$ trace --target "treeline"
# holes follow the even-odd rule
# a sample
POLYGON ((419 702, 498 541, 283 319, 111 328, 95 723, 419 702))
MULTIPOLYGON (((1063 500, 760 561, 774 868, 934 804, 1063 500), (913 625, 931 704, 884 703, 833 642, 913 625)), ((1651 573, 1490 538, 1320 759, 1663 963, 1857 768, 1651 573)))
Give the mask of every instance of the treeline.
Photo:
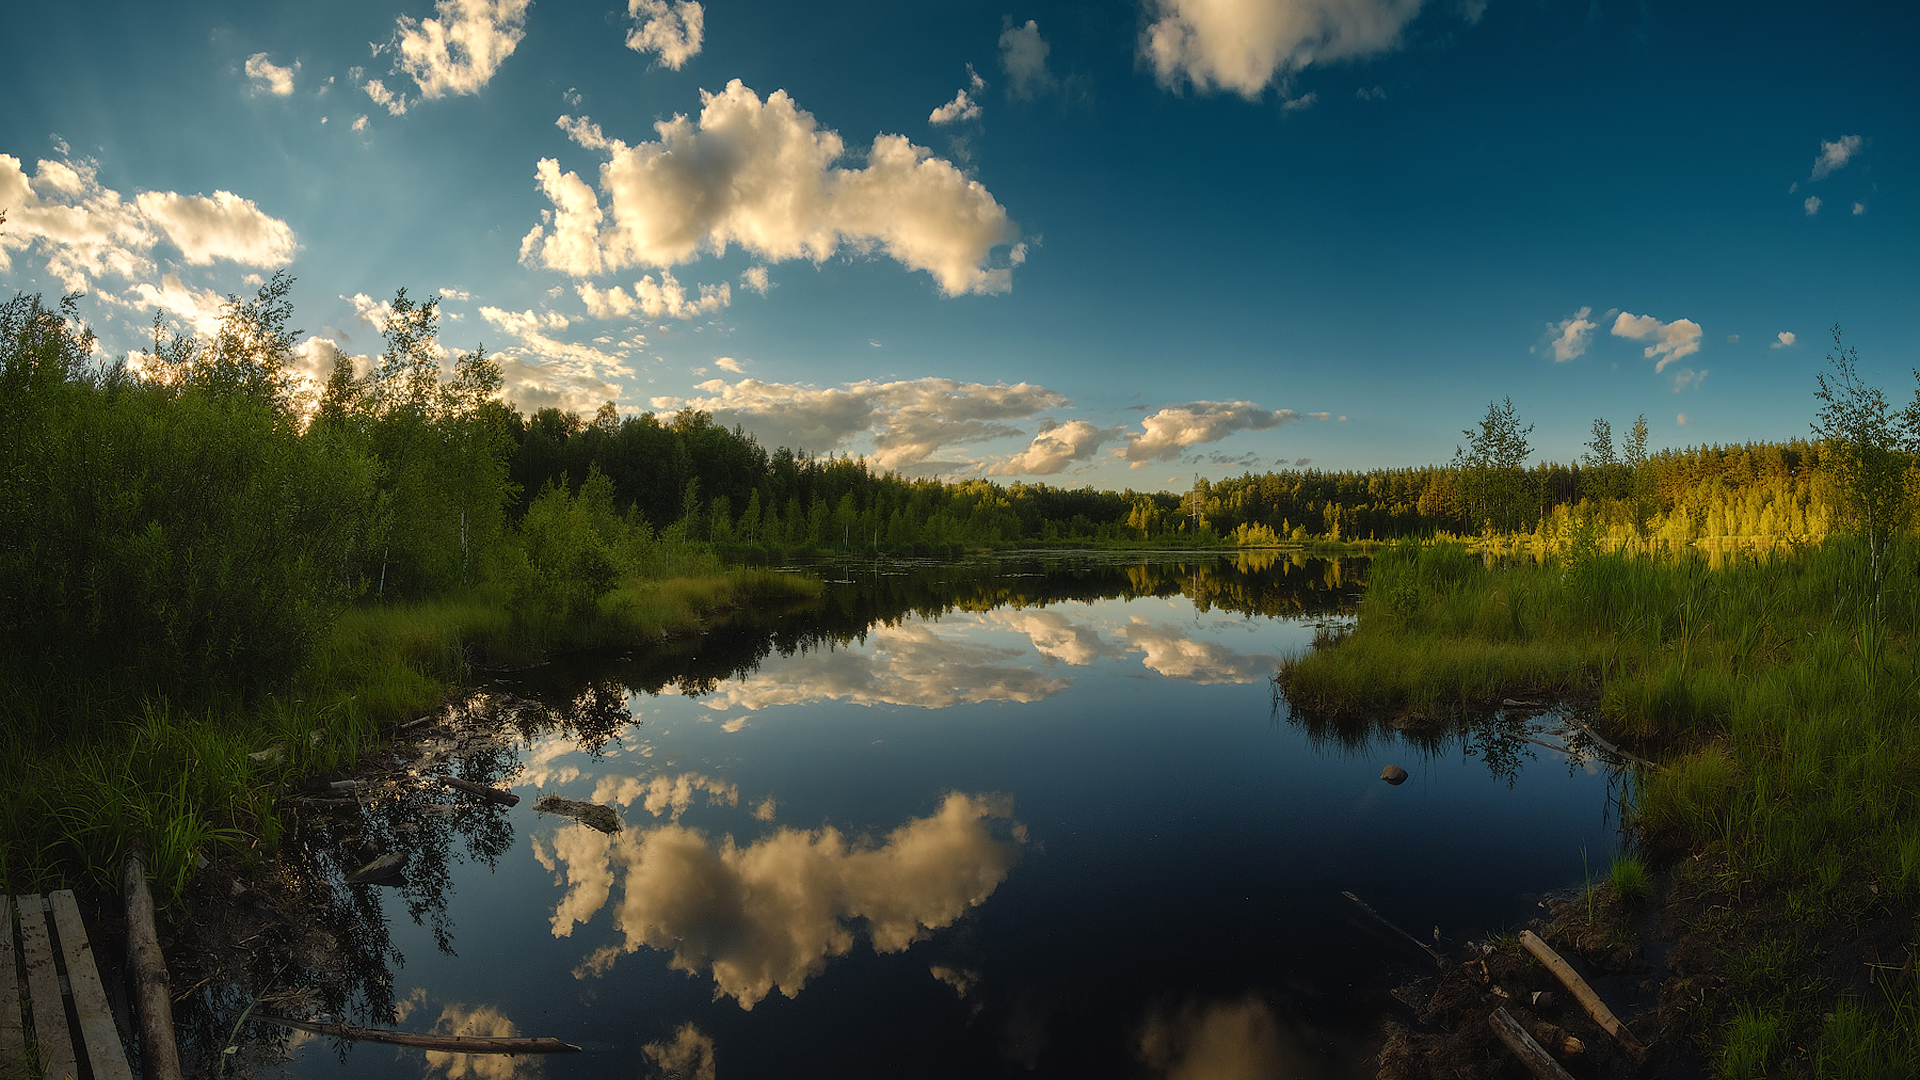
MULTIPOLYGON (((1301 469, 1199 481, 1186 493, 1111 491, 977 480, 948 483, 873 472, 861 458, 818 458, 782 447, 769 454, 749 435, 717 426, 706 413, 686 410, 664 419, 651 413, 621 419, 609 405, 592 420, 550 407, 525 418, 511 413, 512 477, 520 492, 579 485, 596 470, 610 479, 616 504, 683 537, 738 549, 932 551, 1020 544, 1269 545, 1473 534, 1489 525, 1476 514, 1470 467, 1453 465, 1355 471, 1301 469)), ((1809 537, 1829 531, 1818 445, 1799 441, 1660 451, 1637 463, 1544 463, 1516 470, 1518 503, 1507 510, 1505 532, 1557 531, 1573 507, 1592 510, 1613 534, 1676 542, 1719 537, 1809 537)))
POLYGON ((296 375, 289 277, 279 274, 250 298, 231 297, 218 330, 204 339, 155 323, 151 350, 102 365, 70 299, 57 307, 20 295, 0 308, 0 666, 33 683, 110 669, 157 690, 279 684, 309 654, 331 613, 360 598, 417 599, 485 585, 529 632, 585 616, 631 574, 661 576, 699 554, 870 551, 942 553, 1025 544, 1250 546, 1493 532, 1559 534, 1574 517, 1609 534, 1680 542, 1715 537, 1808 537, 1829 531, 1821 447, 1801 441, 1646 453, 1642 425, 1619 456, 1602 422, 1581 463, 1525 465, 1527 436, 1508 404, 1494 406, 1451 465, 1362 471, 1291 470, 1198 483, 1184 494, 907 478, 873 471, 863 459, 772 449, 698 411, 622 417, 609 403, 592 419, 550 408, 525 416, 501 398, 501 368, 483 349, 454 355, 438 344, 438 304, 397 294, 384 329, 384 349, 362 373, 343 358, 317 394, 296 375))

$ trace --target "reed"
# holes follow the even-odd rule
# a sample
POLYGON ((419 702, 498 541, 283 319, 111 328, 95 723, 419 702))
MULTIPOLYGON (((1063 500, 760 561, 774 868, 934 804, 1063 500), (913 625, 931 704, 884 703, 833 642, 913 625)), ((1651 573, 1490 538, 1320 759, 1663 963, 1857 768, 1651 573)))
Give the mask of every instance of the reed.
MULTIPOLYGON (((1910 912, 1920 892, 1920 712, 1920 582, 1910 573, 1888 579, 1878 613, 1861 587, 1862 546, 1841 537, 1825 543, 1710 556, 1679 549, 1644 555, 1577 548, 1543 560, 1490 561, 1457 546, 1403 545, 1376 558, 1353 632, 1285 662, 1276 679, 1297 713, 1454 713, 1486 709, 1505 697, 1556 696, 1590 703, 1612 738, 1664 766, 1636 778, 1633 823, 1656 862, 1686 854, 1734 904, 1775 906, 1782 918, 1813 929, 1843 924, 1867 902, 1910 912)), ((1831 1024, 1866 1026, 1867 1061, 1894 1061, 1893 1074, 1912 1076, 1914 988, 1869 987, 1842 1008, 1837 983, 1812 996, 1771 994, 1763 987, 1792 981, 1734 977, 1717 1015, 1721 1075, 1761 1075, 1784 1067, 1784 1047, 1810 1045, 1831 1024)), ((1854 1052, 1815 1054, 1839 1075, 1879 1075, 1854 1052)), ((1611 875, 1624 896, 1630 869, 1623 858, 1611 875)), ((1809 947, 1794 954, 1803 970, 1821 962, 1809 947)), ((1915 550, 1898 553, 1895 565, 1914 566, 1915 550)), ((1756 932, 1733 927, 1728 941, 1756 932)))

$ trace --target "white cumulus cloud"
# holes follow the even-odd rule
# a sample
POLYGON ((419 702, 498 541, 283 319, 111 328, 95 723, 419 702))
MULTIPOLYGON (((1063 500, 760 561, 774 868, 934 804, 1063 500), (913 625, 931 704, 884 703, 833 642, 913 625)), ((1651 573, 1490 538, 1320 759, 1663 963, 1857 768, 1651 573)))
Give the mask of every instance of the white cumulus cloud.
POLYGON ((970 97, 966 89, 960 89, 953 100, 933 110, 929 117, 929 123, 939 125, 979 119, 981 112, 979 104, 970 97))
POLYGON ((1797 340, 1797 336, 1794 332, 1788 331, 1782 331, 1777 334, 1777 339, 1770 347, 1775 349, 1795 346, 1797 340))
POLYGON ((1007 422, 1027 418, 1067 403, 1058 392, 1022 382, 1011 386, 960 382, 939 377, 885 382, 867 381, 827 388, 744 379, 730 384, 716 378, 697 385, 703 396, 684 399, 670 397, 654 398, 651 405, 660 411, 688 407, 706 411, 722 426, 739 425, 769 446, 786 446, 819 454, 844 449, 857 439, 871 440, 874 463, 882 470, 903 470, 940 463, 929 461, 939 450, 1022 434, 1007 422))
POLYGON ((1591 308, 1584 306, 1568 318, 1548 325, 1555 362, 1568 362, 1584 354, 1590 344, 1591 336, 1597 325, 1589 319, 1591 308))
POLYGON ((1834 141, 1821 140, 1821 150, 1814 163, 1810 180, 1817 181, 1846 166, 1852 158, 1864 146, 1864 139, 1858 134, 1844 136, 1834 141))
POLYGON ((1001 66, 1008 77, 1008 93, 1017 98, 1031 98, 1054 88, 1058 82, 1046 66, 1051 47, 1041 35, 1036 20, 1028 20, 1024 25, 1015 26, 1010 17, 1003 19, 1003 29, 998 41, 1001 66))
POLYGON ((503 395, 529 413, 548 406, 590 415, 601 403, 621 397, 624 392, 612 379, 631 376, 634 368, 627 362, 633 350, 645 343, 639 339, 622 340, 605 348, 564 340, 556 336, 570 327, 573 321, 557 311, 510 311, 487 305, 477 309, 484 322, 510 336, 510 344, 491 350, 503 369, 503 395))
POLYGON ((1693 368, 1681 368, 1671 376, 1673 392, 1679 393, 1690 387, 1697 389, 1703 384, 1709 373, 1708 369, 1702 369, 1696 372, 1693 368))
POLYGON ((753 266, 742 272, 740 280, 743 287, 762 296, 766 295, 771 286, 768 270, 763 266, 753 266))
POLYGON ((629 0, 628 14, 634 25, 626 37, 626 47, 637 52, 655 54, 662 65, 673 70, 678 70, 701 51, 703 41, 704 11, 701 4, 691 0, 629 0))
POLYGON ((1817 214, 1823 204, 1823 200, 1817 196, 1809 196, 1804 201, 1803 205, 1806 216, 1813 216, 1817 214))
POLYGON ((1167 406, 1142 419, 1142 432, 1125 434, 1127 444, 1122 453, 1131 468, 1141 468, 1152 462, 1175 459, 1189 447, 1218 441, 1243 430, 1267 430, 1298 419, 1299 415, 1292 410, 1268 410, 1250 402, 1199 402, 1167 406))
POLYGON ((764 100, 736 79, 721 94, 702 92, 703 106, 697 121, 680 114, 654 125, 660 140, 632 146, 606 137, 589 121, 563 117, 559 123, 581 146, 608 154, 598 176, 608 204, 604 211, 593 188, 550 158, 538 162, 537 182, 554 205, 522 240, 522 260, 580 278, 635 265, 674 266, 736 244, 768 262, 802 257, 821 262, 844 249, 859 255, 877 250, 913 269, 928 271, 947 295, 1004 292, 1011 286, 1011 265, 991 266, 991 252, 1018 239, 1018 229, 988 190, 947 161, 897 135, 878 135, 868 150, 864 168, 835 167, 846 151, 842 139, 778 90, 764 100))
POLYGON ((261 52, 250 56, 244 63, 244 72, 253 81, 255 89, 282 97, 290 96, 294 90, 294 77, 300 66, 297 60, 290 66, 275 65, 268 58, 269 54, 261 52))
POLYGON ((1643 350, 1643 355, 1650 359, 1658 357, 1655 369, 1656 373, 1663 372, 1670 363, 1699 352, 1703 329, 1690 319, 1680 319, 1666 324, 1651 316, 1635 315, 1623 311, 1618 316, 1611 331, 1614 336, 1635 340, 1653 342, 1643 350))
POLYGON ((1063 423, 1045 426, 1034 438, 1026 450, 995 463, 988 470, 989 475, 1050 475, 1059 473, 1074 464, 1091 458, 1101 446, 1118 435, 1118 431, 1100 428, 1086 420, 1074 420, 1063 423))
POLYGON ((261 211, 254 202, 219 189, 211 197, 163 192, 144 192, 135 200, 141 212, 164 232, 189 264, 207 264, 218 258, 254 266, 279 266, 291 261, 296 246, 292 229, 285 223, 261 211))
POLYGON ((32 250, 44 258, 47 271, 71 291, 85 291, 91 281, 106 274, 131 279, 152 273, 154 249, 164 240, 177 247, 184 262, 200 266, 221 259, 251 266, 280 266, 291 260, 296 244, 291 227, 260 210, 254 202, 221 190, 211 197, 146 191, 129 200, 99 182, 96 162, 40 160, 30 178, 20 159, 0 153, 0 208, 7 209, 8 223, 0 232, 0 274, 12 270, 12 253, 32 250))
POLYGON ((1255 99, 1270 85, 1281 84, 1312 63, 1361 57, 1398 48, 1403 28, 1420 10, 1423 0, 1147 0, 1149 22, 1139 46, 1162 85, 1173 87, 1190 82, 1198 91, 1227 90, 1255 99))
POLYGON ((584 282, 576 286, 576 292, 595 318, 607 319, 624 317, 637 309, 650 318, 690 319, 700 315, 714 313, 728 306, 731 300, 731 286, 727 283, 697 285, 694 296, 669 272, 663 270, 658 280, 649 274, 636 281, 631 295, 618 285, 603 290, 584 282))
MULTIPOLYGON (((434 17, 419 20, 407 15, 399 16, 393 37, 375 51, 394 53, 394 70, 414 79, 419 100, 479 93, 523 39, 529 0, 437 0, 434 17)), ((405 112, 409 104, 404 97, 388 90, 377 80, 369 80, 365 87, 371 97, 397 115, 405 112)))

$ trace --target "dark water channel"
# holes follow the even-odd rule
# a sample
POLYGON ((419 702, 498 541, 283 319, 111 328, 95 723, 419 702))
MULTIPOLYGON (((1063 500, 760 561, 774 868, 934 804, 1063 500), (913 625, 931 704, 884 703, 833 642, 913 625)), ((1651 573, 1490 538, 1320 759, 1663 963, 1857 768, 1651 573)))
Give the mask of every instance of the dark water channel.
MULTIPOLYGON (((585 1052, 544 1058, 434 1054, 258 1029, 293 1077, 1371 1077, 1369 1038, 1380 1018, 1402 1011, 1386 991, 1431 963, 1342 897, 1349 890, 1422 938, 1515 925, 1535 915, 1538 895, 1603 872, 1616 845, 1610 776, 1529 741, 1557 742, 1552 718, 1496 717, 1426 738, 1297 718, 1271 695, 1276 658, 1309 647, 1315 627, 1350 619, 1363 562, 1255 557, 1058 556, 943 565, 887 564, 817 568, 831 583, 822 610, 727 626, 675 647, 503 676, 489 700, 503 739, 448 744, 441 768, 520 793, 519 806, 387 799, 353 815, 309 813, 299 829, 311 880, 328 898, 339 955, 288 961, 276 982, 344 1022, 427 1031, 560 1037, 585 1052), (380 846, 408 854, 404 884, 343 886, 339 872, 380 846), (612 835, 534 808, 544 794, 612 805, 624 826, 612 835), (1378 779, 1387 763, 1412 773, 1398 788, 1378 779)), ((220 1026, 252 988, 207 998, 220 1026)))

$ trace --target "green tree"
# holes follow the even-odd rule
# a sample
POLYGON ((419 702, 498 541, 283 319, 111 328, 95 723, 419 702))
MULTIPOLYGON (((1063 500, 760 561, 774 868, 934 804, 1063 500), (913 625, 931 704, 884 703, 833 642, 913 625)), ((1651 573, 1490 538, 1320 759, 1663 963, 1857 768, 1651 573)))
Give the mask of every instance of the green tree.
POLYGON ((1636 421, 1625 444, 1623 459, 1623 497, 1627 499, 1631 521, 1636 536, 1643 542, 1649 540, 1651 521, 1656 508, 1656 479, 1648 457, 1647 444, 1649 431, 1645 415, 1641 413, 1636 421))
POLYGON ((1619 461, 1616 456, 1609 422, 1602 418, 1594 418, 1590 439, 1585 444, 1587 451, 1582 457, 1582 463, 1589 471, 1587 490, 1590 497, 1606 503, 1617 497, 1619 461))
POLYGON ((1835 505, 1845 523, 1865 544, 1868 556, 1865 587, 1876 621, 1879 615, 1881 591, 1890 566, 1889 548, 1912 515, 1906 480, 1914 444, 1920 441, 1920 389, 1907 409, 1896 414, 1879 388, 1866 385, 1858 374, 1856 350, 1843 344, 1840 326, 1832 327, 1834 348, 1827 358, 1833 371, 1818 374, 1816 397, 1822 404, 1812 425, 1812 434, 1824 444, 1824 464, 1833 487, 1835 505))
POLYGON ((1491 404, 1478 429, 1463 429, 1467 444, 1457 449, 1453 464, 1460 474, 1460 509, 1468 518, 1490 532, 1513 532, 1523 527, 1532 498, 1532 482, 1523 465, 1531 450, 1528 438, 1534 425, 1521 426, 1510 397, 1491 404))

